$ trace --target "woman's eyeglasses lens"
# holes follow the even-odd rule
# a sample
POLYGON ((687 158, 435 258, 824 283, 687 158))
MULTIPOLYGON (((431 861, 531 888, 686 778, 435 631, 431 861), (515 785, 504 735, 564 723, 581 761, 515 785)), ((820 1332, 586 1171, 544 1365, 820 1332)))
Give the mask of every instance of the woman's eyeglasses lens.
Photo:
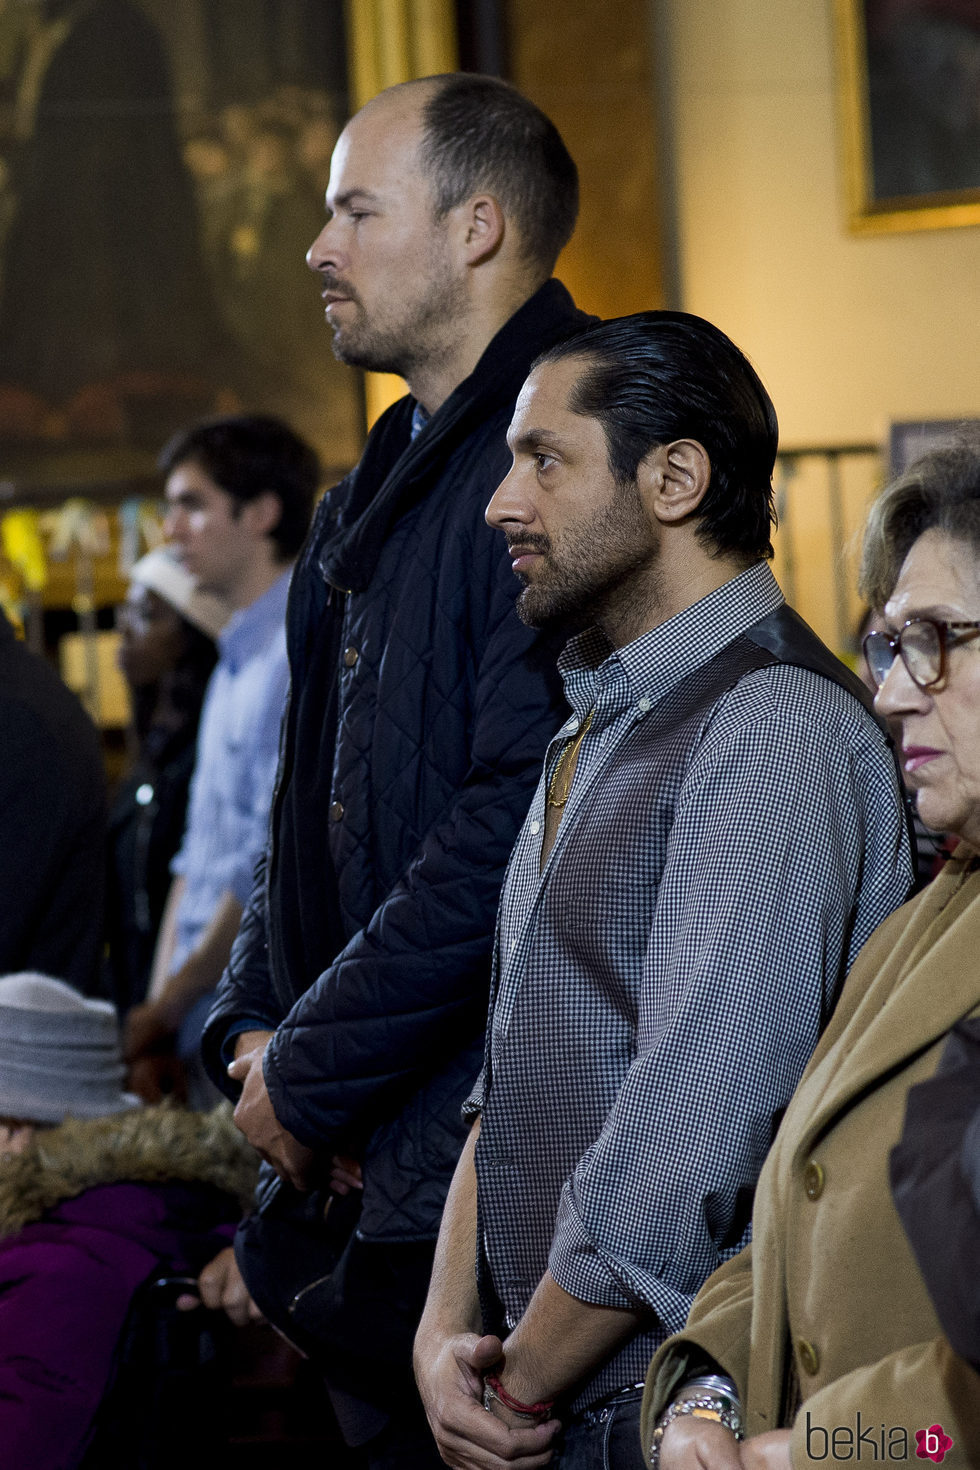
POLYGON ((884 632, 876 631, 868 634, 863 645, 869 669, 877 687, 881 687, 897 655, 900 654, 911 678, 919 687, 926 689, 939 680, 942 670, 942 631, 936 624, 930 621, 916 621, 908 624, 893 638, 884 632))

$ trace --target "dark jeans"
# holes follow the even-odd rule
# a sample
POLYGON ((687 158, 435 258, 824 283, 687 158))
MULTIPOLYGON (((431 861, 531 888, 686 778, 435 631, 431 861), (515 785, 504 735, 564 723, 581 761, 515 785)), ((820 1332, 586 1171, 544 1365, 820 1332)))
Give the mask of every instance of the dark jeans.
POLYGON ((618 1394, 603 1404, 576 1416, 565 1427, 558 1441, 550 1470, 646 1470, 639 1429, 642 1389, 631 1389, 618 1394))

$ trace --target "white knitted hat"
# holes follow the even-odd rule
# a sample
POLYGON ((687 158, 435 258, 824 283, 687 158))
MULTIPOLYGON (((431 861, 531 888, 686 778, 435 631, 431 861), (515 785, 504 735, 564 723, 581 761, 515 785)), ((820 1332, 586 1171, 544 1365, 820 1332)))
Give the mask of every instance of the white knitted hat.
POLYGON ((114 1007, 108 1001, 85 998, 67 983, 31 971, 0 978, 0 1116, 40 1123, 61 1123, 66 1117, 91 1118, 140 1107, 140 1098, 122 1091, 125 1072, 121 1054, 119 1024, 114 1007))

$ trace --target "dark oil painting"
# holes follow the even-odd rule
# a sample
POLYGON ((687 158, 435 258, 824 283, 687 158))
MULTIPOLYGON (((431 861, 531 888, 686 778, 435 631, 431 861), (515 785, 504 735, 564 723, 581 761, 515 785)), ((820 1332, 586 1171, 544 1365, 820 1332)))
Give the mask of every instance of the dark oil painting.
POLYGON ((980 0, 837 0, 845 125, 849 153, 850 191, 857 227, 914 228, 980 224, 980 0))
POLYGON ((169 431, 199 415, 245 408, 280 413, 316 443, 328 467, 342 468, 357 458, 363 413, 358 375, 336 363, 305 252, 321 225, 330 153, 347 111, 343 0, 0 0, 0 480, 108 480, 152 459, 169 431))

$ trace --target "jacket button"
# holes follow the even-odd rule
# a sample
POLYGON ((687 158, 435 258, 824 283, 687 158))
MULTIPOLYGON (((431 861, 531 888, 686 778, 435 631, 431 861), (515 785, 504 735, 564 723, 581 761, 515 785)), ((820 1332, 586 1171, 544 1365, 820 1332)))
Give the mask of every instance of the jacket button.
POLYGON ((336 801, 330 805, 329 812, 329 817, 332 822, 338 822, 342 820, 344 813, 344 808, 342 802, 336 801))
POLYGON ((823 1193, 825 1182, 825 1175, 822 1166, 816 1161, 811 1159, 806 1166, 804 1173, 804 1186, 807 1197, 812 1201, 818 1200, 823 1193))
POLYGON ((354 646, 348 646, 343 653, 343 662, 346 668, 353 668, 359 660, 359 652, 354 646))
POLYGON ((812 1343, 800 1338, 797 1343, 797 1352, 800 1365, 804 1373, 810 1376, 815 1376, 819 1372, 820 1362, 818 1350, 812 1343))

